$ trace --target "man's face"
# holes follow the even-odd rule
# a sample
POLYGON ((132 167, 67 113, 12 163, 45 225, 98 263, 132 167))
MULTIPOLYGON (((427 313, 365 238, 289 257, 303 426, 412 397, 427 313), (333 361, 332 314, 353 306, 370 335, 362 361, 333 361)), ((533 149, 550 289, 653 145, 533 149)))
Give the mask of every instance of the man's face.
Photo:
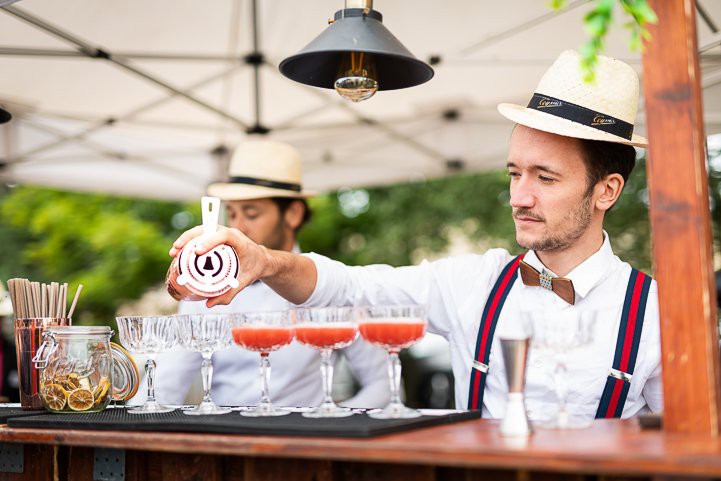
POLYGON ((586 169, 579 140, 547 133, 518 125, 512 134, 507 165, 510 178, 510 199, 516 230, 516 241, 522 247, 538 251, 558 251, 568 249, 587 232, 593 216, 593 194, 588 192, 586 169))
POLYGON ((229 227, 237 228, 256 243, 271 249, 284 250, 290 250, 295 242, 293 230, 287 227, 277 205, 271 199, 266 198, 262 199, 225 201, 227 220, 229 227))

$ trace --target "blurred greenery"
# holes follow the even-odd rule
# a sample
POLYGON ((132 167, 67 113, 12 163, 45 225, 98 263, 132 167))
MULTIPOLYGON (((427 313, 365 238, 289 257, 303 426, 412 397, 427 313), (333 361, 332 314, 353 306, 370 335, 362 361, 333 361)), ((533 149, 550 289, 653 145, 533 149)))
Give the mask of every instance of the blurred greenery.
MULTIPOLYGON (((120 304, 139 297, 149 288, 162 284, 170 259, 166 253, 179 232, 200 222, 198 203, 189 204, 120 198, 103 195, 72 193, 21 185, 0 194, 0 242, 4 249, 0 267, 0 279, 23 277, 44 282, 57 281, 70 283, 70 294, 80 282, 85 286, 75 317, 81 323, 109 324, 120 304)), ((380 263, 399 265, 415 263, 424 257, 438 257, 463 240, 479 253, 489 247, 504 247, 519 253, 514 240, 514 228, 508 204, 508 177, 503 171, 459 175, 414 183, 369 189, 345 190, 312 199, 313 221, 301 231, 300 242, 305 251, 315 251, 353 265, 380 263)), ((607 217, 605 225, 617 254, 638 268, 651 273, 650 228, 648 220, 645 163, 641 158, 618 203, 607 217)), ((716 252, 721 250, 718 234, 721 230, 721 159, 718 152, 711 152, 710 193, 716 252)))
MULTIPOLYGON (((619 3, 622 13, 630 19, 623 25, 629 32, 629 50, 634 51, 644 51, 644 42, 652 40, 648 28, 648 24, 656 24, 658 20, 657 16, 646 0, 593 0, 591 8, 584 17, 583 26, 589 38, 579 49, 581 68, 586 82, 593 82, 595 78, 595 68, 598 62, 598 55, 604 52, 606 36, 610 27, 612 26, 615 7, 619 3)), ((551 0, 550 5, 554 10, 560 10, 568 4, 568 0, 551 0)))

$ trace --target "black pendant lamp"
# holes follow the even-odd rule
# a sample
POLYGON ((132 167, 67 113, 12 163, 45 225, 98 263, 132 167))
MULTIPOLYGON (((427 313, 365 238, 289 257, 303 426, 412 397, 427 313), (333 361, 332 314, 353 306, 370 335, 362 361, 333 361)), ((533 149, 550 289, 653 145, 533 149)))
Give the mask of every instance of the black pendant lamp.
POLYGON ((382 23, 382 15, 372 8, 372 0, 346 0, 344 9, 335 13, 333 21, 328 28, 297 54, 283 60, 279 67, 282 74, 295 81, 316 87, 334 89, 344 98, 357 102, 370 98, 379 90, 392 90, 412 87, 426 82, 433 77, 434 71, 429 65, 415 57, 382 23))

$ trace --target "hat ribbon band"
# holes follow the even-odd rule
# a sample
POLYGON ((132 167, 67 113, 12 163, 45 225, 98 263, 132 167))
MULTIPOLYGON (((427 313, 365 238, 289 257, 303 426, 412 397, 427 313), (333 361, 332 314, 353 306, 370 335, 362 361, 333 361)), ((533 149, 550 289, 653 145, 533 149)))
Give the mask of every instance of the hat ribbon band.
POLYGON ((609 115, 597 112, 582 106, 577 105, 569 102, 545 95, 535 93, 528 104, 528 108, 536 110, 562 118, 618 136, 630 141, 632 138, 634 126, 627 122, 609 115))
POLYGON ((236 176, 229 178, 228 182, 233 183, 253 185, 283 190, 287 190, 297 192, 301 192, 301 184, 280 182, 271 180, 249 177, 240 177, 236 176))

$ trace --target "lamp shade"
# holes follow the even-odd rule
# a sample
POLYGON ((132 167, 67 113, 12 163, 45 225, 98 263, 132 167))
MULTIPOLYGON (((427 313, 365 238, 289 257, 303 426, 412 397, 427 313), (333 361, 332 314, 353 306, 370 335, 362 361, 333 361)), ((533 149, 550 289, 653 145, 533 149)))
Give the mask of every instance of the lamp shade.
POLYGON ((316 87, 333 89, 342 57, 351 52, 362 52, 372 54, 376 67, 379 90, 393 90, 415 86, 426 82, 433 77, 434 71, 429 65, 415 57, 382 23, 382 15, 374 10, 365 10, 361 8, 351 8, 336 12, 332 24, 297 54, 283 60, 279 67, 281 73, 287 77, 298 82, 316 87))

